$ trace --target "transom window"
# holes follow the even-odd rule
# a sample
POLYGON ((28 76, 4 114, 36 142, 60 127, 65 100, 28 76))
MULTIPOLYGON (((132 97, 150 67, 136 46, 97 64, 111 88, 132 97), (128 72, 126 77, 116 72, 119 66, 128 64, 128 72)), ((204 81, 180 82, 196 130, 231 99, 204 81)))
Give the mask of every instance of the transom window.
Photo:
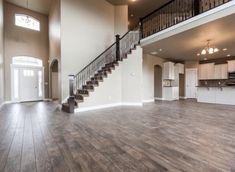
POLYGON ((43 66, 42 61, 42 60, 32 57, 24 56, 16 56, 18 57, 13 57, 13 64, 16 65, 32 66, 42 67, 43 66))
POLYGON ((17 26, 26 28, 37 31, 40 31, 40 24, 39 20, 36 19, 30 16, 22 14, 15 14, 15 25, 17 26))

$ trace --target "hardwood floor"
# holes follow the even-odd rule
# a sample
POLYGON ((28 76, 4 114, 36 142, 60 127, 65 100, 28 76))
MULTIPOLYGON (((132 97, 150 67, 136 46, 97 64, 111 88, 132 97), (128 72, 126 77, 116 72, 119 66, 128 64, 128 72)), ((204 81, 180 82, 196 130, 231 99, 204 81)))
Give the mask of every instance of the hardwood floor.
POLYGON ((148 172, 169 171, 178 172, 182 171, 187 172, 235 172, 235 106, 200 104, 190 101, 179 101, 177 102, 159 102, 147 104, 142 107, 120 107, 90 112, 75 114, 67 114, 59 111, 56 103, 44 103, 46 102, 6 105, 0 111, 0 172, 16 172, 20 171, 27 172, 36 172, 56 171, 65 172, 69 171, 94 172, 101 172, 105 171, 118 172, 148 172))

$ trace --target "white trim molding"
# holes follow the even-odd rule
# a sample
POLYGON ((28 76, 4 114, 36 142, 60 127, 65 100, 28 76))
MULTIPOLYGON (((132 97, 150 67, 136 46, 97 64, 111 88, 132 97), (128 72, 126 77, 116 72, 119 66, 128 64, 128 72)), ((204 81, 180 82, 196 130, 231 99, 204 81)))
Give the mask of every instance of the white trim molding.
POLYGON ((186 100, 187 98, 188 97, 184 97, 180 96, 179 99, 181 99, 186 100))

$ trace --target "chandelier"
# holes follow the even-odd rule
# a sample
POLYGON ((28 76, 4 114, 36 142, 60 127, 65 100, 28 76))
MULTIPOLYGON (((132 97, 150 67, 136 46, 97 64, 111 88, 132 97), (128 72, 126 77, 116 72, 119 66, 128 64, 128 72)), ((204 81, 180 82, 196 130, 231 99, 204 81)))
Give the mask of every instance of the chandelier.
POLYGON ((207 43, 206 47, 202 50, 200 54, 203 55, 207 55, 207 54, 211 55, 215 53, 219 52, 219 49, 215 47, 213 47, 210 45, 210 41, 212 40, 207 40, 207 43))

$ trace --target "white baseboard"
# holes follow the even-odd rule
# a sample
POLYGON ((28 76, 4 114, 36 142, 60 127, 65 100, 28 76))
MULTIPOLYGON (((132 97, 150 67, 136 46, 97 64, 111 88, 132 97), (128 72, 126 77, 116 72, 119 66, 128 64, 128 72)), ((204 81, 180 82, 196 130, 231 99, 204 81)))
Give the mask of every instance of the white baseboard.
POLYGON ((84 107, 75 109, 75 113, 82 112, 91 111, 96 110, 109 108, 113 107, 124 106, 143 106, 143 104, 141 103, 137 103, 125 102, 123 103, 117 103, 102 105, 88 107, 84 107))
POLYGON ((186 97, 181 97, 180 95, 179 99, 184 99, 184 100, 188 98, 186 97))
POLYGON ((156 97, 155 96, 155 100, 166 100, 164 98, 156 97))
POLYGON ((143 103, 150 103, 156 101, 154 99, 151 99, 147 100, 142 100, 143 103))

